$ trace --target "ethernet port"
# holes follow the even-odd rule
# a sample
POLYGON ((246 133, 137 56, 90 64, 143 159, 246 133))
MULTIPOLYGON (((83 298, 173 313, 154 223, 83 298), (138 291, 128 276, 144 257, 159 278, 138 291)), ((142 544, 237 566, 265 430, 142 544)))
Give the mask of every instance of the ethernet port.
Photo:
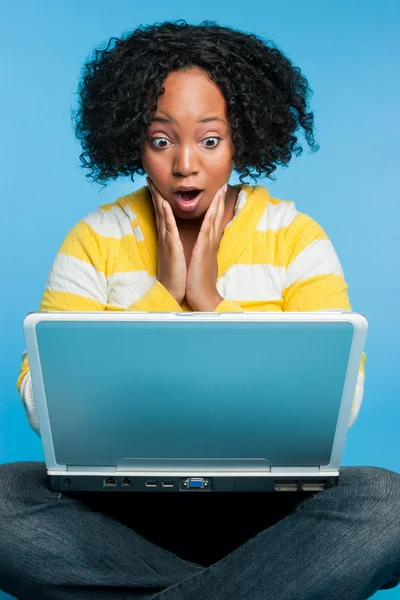
POLYGON ((103 480, 103 487, 116 487, 117 483, 117 482, 116 478, 112 477, 108 477, 103 480))

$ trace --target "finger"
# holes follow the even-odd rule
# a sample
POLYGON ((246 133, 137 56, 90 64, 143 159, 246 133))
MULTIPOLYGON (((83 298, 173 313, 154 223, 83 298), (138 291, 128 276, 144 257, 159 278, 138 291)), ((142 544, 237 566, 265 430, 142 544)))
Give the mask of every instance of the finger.
POLYGON ((163 199, 159 193, 158 190, 152 181, 148 178, 146 178, 150 190, 151 196, 156 214, 157 219, 162 219, 163 217, 163 212, 162 203, 163 199))
POLYGON ((216 209, 218 212, 218 206, 219 208, 220 204, 224 204, 225 198, 226 197, 227 183, 225 184, 219 188, 213 199, 212 205, 214 203, 216 209))
POLYGON ((164 218, 165 226, 165 240, 175 245, 180 242, 181 242, 178 228, 173 213, 172 209, 169 203, 164 200, 163 203, 164 218))
POLYGON ((146 178, 147 186, 148 186, 151 198, 154 208, 157 220, 159 217, 159 213, 156 200, 153 189, 153 186, 151 181, 147 176, 146 178))
POLYGON ((206 213, 202 224, 199 232, 199 236, 210 237, 213 224, 215 218, 216 210, 216 198, 215 196, 206 213))
POLYGON ((154 184, 148 177, 147 179, 148 183, 156 216, 156 220, 157 230, 160 236, 164 239, 166 231, 165 216, 163 206, 164 198, 163 198, 154 184))
POLYGON ((225 211, 225 199, 227 184, 220 187, 215 196, 210 206, 210 210, 211 228, 216 236, 218 235, 223 219, 225 211))
POLYGON ((215 224, 216 230, 219 231, 224 217, 226 204, 225 202, 226 198, 226 193, 228 185, 227 182, 221 189, 216 211, 215 224))

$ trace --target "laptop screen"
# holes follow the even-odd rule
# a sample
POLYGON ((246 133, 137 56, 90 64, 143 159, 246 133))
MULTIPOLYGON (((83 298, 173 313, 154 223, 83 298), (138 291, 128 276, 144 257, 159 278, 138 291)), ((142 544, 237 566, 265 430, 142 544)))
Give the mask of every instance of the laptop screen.
POLYGON ((44 384, 56 459, 59 464, 109 466, 132 459, 245 459, 268 461, 271 466, 312 466, 329 464, 355 326, 348 322, 197 322, 186 319, 179 322, 123 321, 45 321, 37 324, 36 329, 44 384))

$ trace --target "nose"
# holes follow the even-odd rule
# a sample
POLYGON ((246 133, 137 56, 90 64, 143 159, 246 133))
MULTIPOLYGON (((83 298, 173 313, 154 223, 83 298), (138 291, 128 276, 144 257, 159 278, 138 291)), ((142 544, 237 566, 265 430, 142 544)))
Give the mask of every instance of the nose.
POLYGON ((183 144, 177 147, 176 152, 174 156, 173 167, 173 171, 174 175, 184 177, 188 177, 194 174, 197 174, 199 169, 197 153, 195 148, 191 145, 187 144, 183 144))

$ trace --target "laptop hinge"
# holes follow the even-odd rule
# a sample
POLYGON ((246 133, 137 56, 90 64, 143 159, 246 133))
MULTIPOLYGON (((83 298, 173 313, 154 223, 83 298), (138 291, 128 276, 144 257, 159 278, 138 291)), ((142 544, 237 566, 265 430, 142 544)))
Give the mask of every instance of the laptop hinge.
POLYGON ((320 472, 320 467, 316 466, 317 467, 311 466, 313 467, 307 466, 309 467, 271 467, 271 473, 275 473, 278 472, 282 473, 289 472, 297 472, 308 473, 308 472, 312 473, 316 473, 320 472))

